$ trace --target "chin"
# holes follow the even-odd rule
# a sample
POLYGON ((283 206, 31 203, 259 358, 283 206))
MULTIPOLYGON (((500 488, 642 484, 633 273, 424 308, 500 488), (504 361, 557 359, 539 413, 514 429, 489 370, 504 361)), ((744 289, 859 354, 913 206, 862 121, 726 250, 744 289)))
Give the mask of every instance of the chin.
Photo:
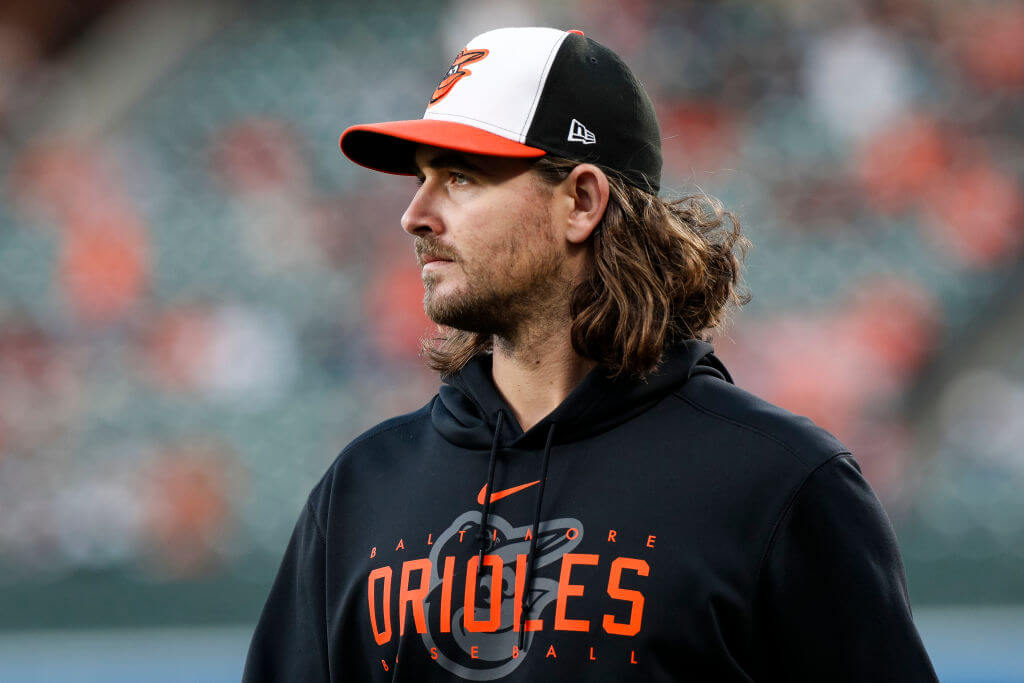
POLYGON ((424 311, 433 322, 439 325, 462 328, 454 323, 466 317, 466 308, 457 296, 445 296, 435 293, 426 295, 424 299, 424 311))
POLYGON ((454 282, 439 279, 435 275, 424 279, 424 304, 425 310, 434 309, 448 309, 462 307, 466 298, 466 293, 459 288, 454 282))
POLYGON ((436 324, 466 331, 487 334, 495 333, 493 319, 495 312, 495 308, 485 302, 477 301, 463 293, 454 293, 442 294, 436 290, 424 297, 424 309, 428 317, 436 324))

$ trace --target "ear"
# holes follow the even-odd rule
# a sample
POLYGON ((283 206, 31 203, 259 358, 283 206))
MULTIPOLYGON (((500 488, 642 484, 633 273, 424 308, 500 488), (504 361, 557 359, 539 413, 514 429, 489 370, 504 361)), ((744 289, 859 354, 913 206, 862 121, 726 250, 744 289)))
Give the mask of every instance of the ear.
POLYGON ((578 244, 586 241, 604 216, 609 197, 609 185, 607 177, 601 169, 594 165, 585 163, 576 166, 562 184, 568 198, 571 202, 567 219, 566 240, 578 244))

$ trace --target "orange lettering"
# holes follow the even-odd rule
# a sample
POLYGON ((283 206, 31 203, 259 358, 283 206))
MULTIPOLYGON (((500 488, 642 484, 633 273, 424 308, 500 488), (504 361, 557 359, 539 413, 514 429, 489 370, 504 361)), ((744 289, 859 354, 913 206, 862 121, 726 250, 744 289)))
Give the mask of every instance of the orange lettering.
POLYGON ((527 531, 525 535, 523 540, 528 541, 532 539, 533 538, 533 534, 532 525, 527 531))
POLYGON ((400 635, 404 634, 404 629, 407 603, 412 603, 413 616, 417 633, 425 633, 427 629, 423 602, 429 592, 429 575, 431 571, 431 564, 428 558, 403 562, 399 599, 399 612, 400 635), (417 569, 420 573, 419 587, 414 590, 409 587, 410 574, 417 569))
POLYGON ((399 550, 404 550, 404 547, 405 548, 403 539, 400 539, 396 547, 396 551, 399 550))
POLYGON ((433 544, 432 533, 428 533, 427 546, 432 546, 433 544))
POLYGON ((389 669, 388 665, 385 660, 384 661, 382 658, 381 663, 385 671, 389 671, 389 669))
POLYGON ((557 654, 553 645, 552 643, 549 647, 549 648, 545 657, 546 658, 552 657, 557 658, 557 654))
POLYGON ((635 658, 635 651, 631 650, 631 654, 630 661, 631 664, 636 664, 638 663, 635 658))
POLYGON ((476 595, 479 567, 479 556, 470 557, 467 567, 467 574, 465 590, 464 615, 465 628, 467 632, 496 632, 500 625, 502 577, 503 561, 498 555, 484 555, 484 566, 491 566, 491 589, 489 605, 489 618, 485 621, 477 621, 476 616, 476 595))
POLYGON ((383 566, 374 570, 369 574, 368 585, 368 599, 372 630, 377 644, 382 645, 386 643, 391 639, 392 633, 391 626, 390 597, 392 573, 390 566, 383 566), (378 628, 375 605, 376 584, 378 578, 383 578, 384 582, 383 593, 383 618, 384 626, 383 630, 378 628))
POLYGON ((517 645, 513 645, 512 659, 517 659, 519 655, 519 649, 517 645))
POLYGON ((628 601, 632 603, 629 620, 626 624, 618 624, 612 615, 603 615, 603 628, 607 633, 616 635, 633 636, 639 632, 641 627, 644 604, 644 596, 640 591, 624 589, 620 587, 622 571, 628 569, 635 571, 641 576, 649 576, 649 564, 643 560, 625 557, 619 557, 613 561, 610 572, 607 591, 609 596, 616 600, 628 601))
POLYGON ((437 648, 435 647, 430 648, 431 659, 436 660, 438 659, 439 653, 437 648))
MULTIPOLYGON (((520 623, 522 616, 523 598, 527 556, 524 554, 519 554, 516 559, 514 604, 513 611, 513 630, 518 632, 520 628, 520 623)), ((527 632, 541 630, 543 627, 543 619, 529 619, 525 622, 523 630, 527 632)))
POLYGON ((471 646, 470 654, 472 659, 477 659, 479 658, 478 653, 478 646, 473 645, 475 646, 471 646))
POLYGON ((463 530, 459 530, 458 535, 459 533, 459 542, 462 543, 463 541, 464 533, 465 535, 466 531, 464 528, 463 530))
POLYGON ((440 628, 442 633, 449 633, 451 630, 451 602, 453 578, 454 566, 455 558, 451 556, 446 557, 443 571, 441 603, 440 628))
POLYGON ((573 540, 579 536, 579 530, 575 528, 570 527, 570 528, 566 530, 565 535, 568 540, 573 540))
POLYGON ((614 530, 609 530, 608 537, 608 542, 612 542, 612 543, 616 542, 616 533, 618 533, 614 530))
POLYGON ((594 655, 594 649, 592 645, 589 649, 589 659, 592 661, 596 661, 596 657, 594 655))
POLYGON ((655 542, 656 536, 652 535, 649 535, 647 539, 647 543, 646 544, 648 548, 654 548, 655 546, 655 542))
POLYGON ((579 620, 567 619, 565 615, 567 599, 572 596, 582 596, 584 592, 584 585, 570 584, 570 575, 574 564, 586 565, 597 565, 600 557, 596 554, 581 554, 567 553, 563 556, 558 587, 558 593, 554 625, 555 630, 578 631, 589 631, 590 620, 579 620))
POLYGON ((377 548, 375 547, 374 546, 371 550, 370 557, 371 559, 375 557, 376 555, 377 548))

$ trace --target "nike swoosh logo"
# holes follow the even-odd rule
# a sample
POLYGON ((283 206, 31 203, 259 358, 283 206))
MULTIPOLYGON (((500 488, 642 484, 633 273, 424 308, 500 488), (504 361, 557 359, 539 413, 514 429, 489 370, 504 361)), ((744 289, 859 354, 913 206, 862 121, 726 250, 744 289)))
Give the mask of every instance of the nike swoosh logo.
MULTIPOLYGON (((540 483, 540 479, 532 482, 513 487, 492 493, 489 497, 492 503, 513 494, 540 483)), ((477 500, 478 504, 484 505, 487 486, 486 483, 478 493, 477 500)))

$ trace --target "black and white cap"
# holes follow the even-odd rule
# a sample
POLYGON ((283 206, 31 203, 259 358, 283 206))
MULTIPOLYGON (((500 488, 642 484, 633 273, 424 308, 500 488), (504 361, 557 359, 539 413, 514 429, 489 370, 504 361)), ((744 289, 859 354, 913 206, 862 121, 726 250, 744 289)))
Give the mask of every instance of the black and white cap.
POLYGON ((340 148, 349 159, 373 170, 406 175, 416 174, 412 156, 418 143, 471 153, 509 157, 538 157, 549 154, 577 161, 594 163, 618 173, 629 183, 654 195, 659 191, 662 162, 660 133, 652 101, 622 60, 614 52, 580 32, 532 27, 495 29, 474 37, 456 57, 431 95, 422 119, 351 126, 340 137, 340 148))

